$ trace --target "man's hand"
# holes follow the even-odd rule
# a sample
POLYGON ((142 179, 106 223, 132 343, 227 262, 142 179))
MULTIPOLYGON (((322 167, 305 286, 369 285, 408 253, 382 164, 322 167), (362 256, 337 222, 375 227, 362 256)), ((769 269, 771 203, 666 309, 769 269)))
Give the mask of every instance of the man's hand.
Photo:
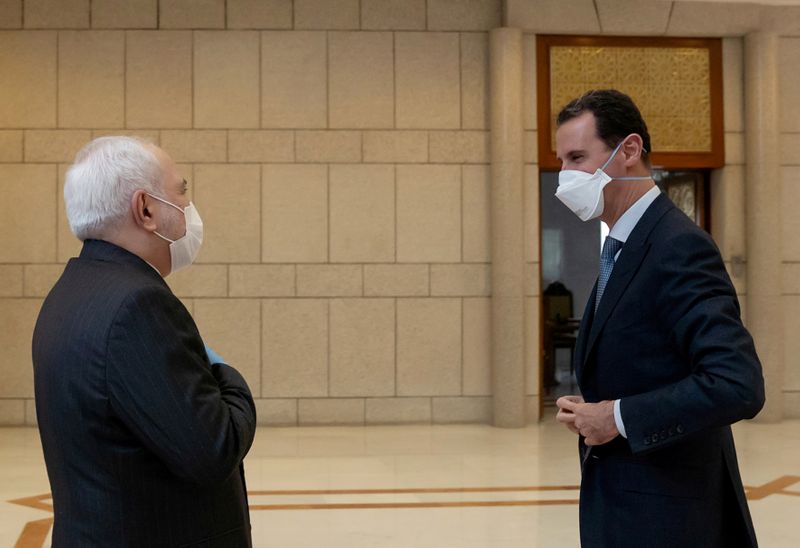
POLYGON ((584 436, 586 445, 591 446, 604 444, 616 438, 619 434, 614 417, 614 402, 608 400, 597 403, 585 403, 581 396, 565 396, 558 399, 556 404, 559 408, 557 420, 565 425, 570 431, 584 436))

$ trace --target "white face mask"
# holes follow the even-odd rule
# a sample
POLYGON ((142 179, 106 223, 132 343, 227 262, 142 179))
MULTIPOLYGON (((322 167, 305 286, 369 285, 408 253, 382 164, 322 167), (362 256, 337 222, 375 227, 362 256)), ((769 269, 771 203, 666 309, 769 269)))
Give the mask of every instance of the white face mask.
POLYGON ((185 218, 186 231, 182 237, 176 240, 172 240, 156 232, 155 234, 166 241, 170 243, 171 267, 170 273, 173 273, 192 264, 196 258, 202 245, 203 237, 203 223, 198 211, 192 202, 184 209, 163 199, 148 193, 153 198, 173 207, 182 212, 185 218))
POLYGON ((606 162, 592 174, 578 170, 562 170, 559 174, 559 184, 555 196, 583 221, 594 219, 602 215, 604 208, 603 189, 611 180, 647 180, 651 177, 612 177, 603 171, 613 159, 622 145, 624 140, 614 150, 606 162))

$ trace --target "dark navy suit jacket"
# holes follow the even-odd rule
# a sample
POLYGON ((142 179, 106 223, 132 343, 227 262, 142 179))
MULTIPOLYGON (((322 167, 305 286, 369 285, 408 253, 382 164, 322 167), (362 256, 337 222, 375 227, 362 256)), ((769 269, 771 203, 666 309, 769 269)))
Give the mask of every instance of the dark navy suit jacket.
POLYGON ((763 373, 750 335, 742 324, 738 300, 715 243, 663 194, 650 205, 621 250, 595 315, 594 306, 596 287, 585 309, 576 350, 576 369, 581 393, 588 402, 619 399, 627 440, 620 436, 608 444, 588 449, 580 438, 582 473, 580 513, 582 547, 714 548, 756 547, 756 540, 740 477, 730 424, 756 415, 764 403, 763 373))
POLYGON ((37 417, 54 504, 53 547, 167 547, 190 546, 237 548, 251 546, 250 525, 242 460, 252 444, 256 425, 255 406, 246 382, 236 370, 224 364, 210 364, 194 321, 157 272, 138 257, 108 242, 87 240, 79 257, 73 258, 43 304, 33 336, 33 359, 37 417))

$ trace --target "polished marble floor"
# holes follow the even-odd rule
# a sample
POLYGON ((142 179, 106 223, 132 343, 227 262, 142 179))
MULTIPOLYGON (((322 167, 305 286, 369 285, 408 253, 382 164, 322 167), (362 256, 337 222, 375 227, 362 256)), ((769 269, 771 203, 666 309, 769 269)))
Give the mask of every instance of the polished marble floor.
MULTIPOLYGON (((255 546, 288 548, 479 547, 494 548, 577 547, 577 488, 579 477, 574 437, 550 417, 539 425, 517 430, 503 430, 481 425, 294 428, 260 428, 246 463, 255 546)), ((800 421, 777 424, 739 424, 734 427, 740 461, 761 548, 796 548, 800 543, 800 421)), ((0 428, 0 547, 36 548, 50 545, 49 489, 36 429, 29 428, 0 428)))

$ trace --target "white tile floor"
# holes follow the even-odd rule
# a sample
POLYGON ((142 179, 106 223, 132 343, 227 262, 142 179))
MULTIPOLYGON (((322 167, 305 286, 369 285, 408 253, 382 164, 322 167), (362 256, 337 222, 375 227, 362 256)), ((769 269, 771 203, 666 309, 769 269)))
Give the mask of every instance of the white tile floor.
MULTIPOLYGON (((311 547, 385 548, 398 547, 528 548, 578 545, 576 491, 579 480, 575 438, 550 418, 539 425, 517 430, 503 430, 480 425, 260 429, 246 463, 255 546, 288 548, 311 547), (551 485, 555 490, 520 490, 551 485), (535 506, 527 501, 551 501, 535 506), (491 489, 508 486, 516 490, 491 489), (465 488, 444 492, 442 488, 465 488)), ((800 545, 800 530, 795 526, 800 515, 800 420, 771 425, 748 423, 734 427, 745 485, 760 486, 786 476, 795 476, 783 490, 750 502, 761 548, 794 548, 800 545)), ((27 522, 51 517, 48 512, 6 502, 49 492, 37 431, 29 428, 0 428, 0 546, 14 546, 27 522)))

